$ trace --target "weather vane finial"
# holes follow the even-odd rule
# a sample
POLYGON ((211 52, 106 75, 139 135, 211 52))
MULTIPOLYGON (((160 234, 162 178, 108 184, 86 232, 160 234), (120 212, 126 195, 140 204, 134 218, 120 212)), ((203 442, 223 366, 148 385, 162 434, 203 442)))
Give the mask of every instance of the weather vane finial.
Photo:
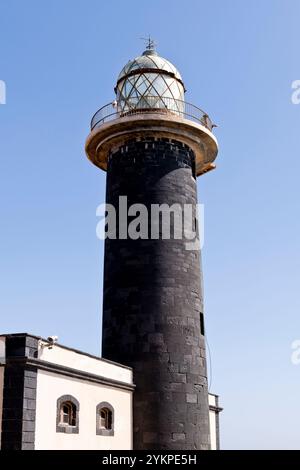
POLYGON ((146 45, 146 49, 149 50, 154 50, 156 45, 158 44, 150 37, 150 36, 149 34, 147 38, 140 38, 145 41, 146 45))

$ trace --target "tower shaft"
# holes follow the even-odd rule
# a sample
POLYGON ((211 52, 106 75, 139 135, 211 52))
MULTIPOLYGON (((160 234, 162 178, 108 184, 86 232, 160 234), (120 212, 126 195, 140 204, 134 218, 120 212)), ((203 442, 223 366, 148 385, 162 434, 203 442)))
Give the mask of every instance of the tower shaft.
MULTIPOLYGON (((208 396, 203 315, 202 280, 199 249, 187 249, 186 238, 151 239, 151 222, 149 217, 149 239, 105 239, 103 321, 103 357, 133 367, 135 387, 133 410, 134 421, 133 438, 133 449, 208 449, 210 444, 208 396)), ((117 220, 119 215, 119 196, 126 196, 128 207, 138 203, 146 206, 150 215, 152 204, 182 205, 190 204, 195 215, 197 199, 197 189, 195 175, 195 156, 193 150, 183 143, 165 138, 143 136, 139 141, 134 138, 111 151, 107 160, 107 177, 106 202, 117 208, 117 220)), ((175 221, 171 216, 171 232, 175 221)))

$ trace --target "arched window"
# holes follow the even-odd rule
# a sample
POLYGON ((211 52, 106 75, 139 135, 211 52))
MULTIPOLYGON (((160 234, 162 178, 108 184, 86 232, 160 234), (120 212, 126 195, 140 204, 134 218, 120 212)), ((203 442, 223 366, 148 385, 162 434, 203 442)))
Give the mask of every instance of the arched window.
POLYGON ((108 402, 102 402, 97 405, 96 410, 96 434, 106 436, 114 436, 114 409, 108 402))
POLYGON ((79 433, 79 403, 73 396, 69 395, 65 395, 60 397, 57 401, 57 415, 56 430, 57 432, 72 433, 79 433))
POLYGON ((60 424, 72 426, 76 426, 76 407, 73 402, 68 401, 61 403, 60 412, 60 424))
POLYGON ((100 429, 104 429, 111 430, 112 426, 112 411, 107 408, 103 408, 100 410, 99 417, 99 421, 100 419, 99 425, 100 429))

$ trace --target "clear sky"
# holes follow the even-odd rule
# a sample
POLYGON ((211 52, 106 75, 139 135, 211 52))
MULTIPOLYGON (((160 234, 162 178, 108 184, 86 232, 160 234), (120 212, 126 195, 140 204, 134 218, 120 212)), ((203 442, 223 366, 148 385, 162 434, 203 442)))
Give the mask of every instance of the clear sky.
POLYGON ((96 237, 96 207, 105 199, 105 175, 85 159, 84 146, 92 113, 114 98, 113 89, 117 75, 125 63, 142 52, 144 45, 140 38, 150 33, 158 41, 158 52, 176 65, 182 74, 187 90, 186 99, 206 110, 219 127, 215 131, 220 147, 216 170, 198 179, 199 199, 205 206, 205 242, 203 252, 206 328, 212 359, 212 392, 219 394, 224 411, 221 416, 221 443, 223 448, 300 448, 300 367, 291 363, 291 342, 300 337, 300 212, 299 189, 300 158, 299 145, 300 105, 291 104, 291 83, 299 78, 300 0, 212 0, 120 1, 108 2, 92 0, 34 1, 0 0, 0 79, 5 81, 7 89, 6 105, 0 105, 0 166, 1 262, 0 297, 1 329, 3 333, 25 331, 44 336, 57 334, 61 343, 99 354, 101 325, 103 245, 96 237))

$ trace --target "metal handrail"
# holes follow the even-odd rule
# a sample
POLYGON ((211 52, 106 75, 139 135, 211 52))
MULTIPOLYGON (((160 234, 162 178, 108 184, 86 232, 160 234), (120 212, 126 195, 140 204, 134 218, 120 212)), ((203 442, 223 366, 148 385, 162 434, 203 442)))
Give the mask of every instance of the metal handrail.
POLYGON ((172 98, 155 96, 146 96, 139 98, 131 98, 121 101, 110 103, 100 108, 93 116, 91 122, 91 130, 99 126, 108 121, 141 113, 155 113, 175 115, 189 119, 208 128, 211 131, 214 126, 208 115, 202 110, 196 106, 181 100, 176 100, 172 98))

